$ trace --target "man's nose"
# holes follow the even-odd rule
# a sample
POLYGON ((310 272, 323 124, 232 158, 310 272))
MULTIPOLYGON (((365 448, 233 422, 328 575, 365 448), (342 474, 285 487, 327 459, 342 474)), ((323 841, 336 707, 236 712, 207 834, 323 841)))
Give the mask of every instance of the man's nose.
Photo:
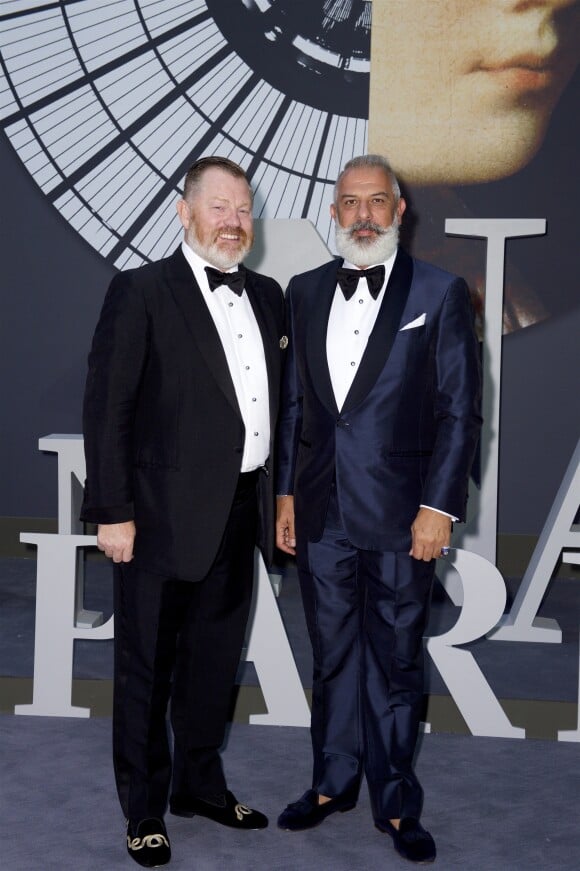
POLYGON ((368 220, 370 217, 370 209, 368 204, 364 201, 360 201, 358 205, 357 216, 358 220, 368 220))

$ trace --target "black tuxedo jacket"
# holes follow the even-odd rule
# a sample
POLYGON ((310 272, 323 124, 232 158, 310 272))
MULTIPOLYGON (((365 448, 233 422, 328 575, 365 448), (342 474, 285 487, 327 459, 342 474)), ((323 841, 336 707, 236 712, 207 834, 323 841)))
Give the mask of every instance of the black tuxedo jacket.
MULTIPOLYGON (((83 421, 87 477, 81 519, 97 523, 114 523, 134 519, 136 526, 135 563, 150 571, 190 581, 201 580, 210 568, 222 538, 240 470, 244 440, 244 427, 221 341, 191 269, 180 248, 167 259, 116 275, 106 296, 90 352, 83 421)), ((269 382, 271 434, 275 433, 281 366, 280 340, 284 321, 283 294, 273 279, 248 271, 246 289, 262 335, 269 382)), ((273 478, 267 469, 259 475, 259 544, 268 562, 273 548, 273 478)))
POLYGON ((317 541, 322 535, 331 487, 334 481, 340 512, 350 541, 358 548, 383 551, 408 551, 411 543, 410 527, 421 503, 464 519, 468 479, 481 424, 479 351, 473 328, 473 312, 464 280, 413 258, 399 249, 381 306, 360 365, 342 409, 336 407, 325 348, 328 318, 336 286, 336 275, 340 259, 293 278, 287 292, 289 345, 279 429, 278 494, 294 494, 297 539, 317 541))

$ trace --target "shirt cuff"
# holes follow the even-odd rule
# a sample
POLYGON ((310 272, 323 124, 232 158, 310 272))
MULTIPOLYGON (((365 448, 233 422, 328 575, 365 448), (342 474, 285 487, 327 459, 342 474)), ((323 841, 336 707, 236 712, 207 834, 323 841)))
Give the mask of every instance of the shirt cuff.
POLYGON ((449 517, 453 522, 459 522, 457 517, 446 512, 442 510, 423 504, 420 505, 421 508, 427 508, 445 516, 449 517))

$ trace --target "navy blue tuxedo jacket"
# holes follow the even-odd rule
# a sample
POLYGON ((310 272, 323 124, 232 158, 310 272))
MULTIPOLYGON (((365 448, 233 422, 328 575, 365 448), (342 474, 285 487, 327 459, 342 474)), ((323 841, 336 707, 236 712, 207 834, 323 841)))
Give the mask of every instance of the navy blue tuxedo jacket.
POLYGON ((279 427, 277 493, 294 494, 297 541, 318 541, 322 535, 331 486, 334 479, 343 522, 351 543, 358 548, 385 551, 408 551, 411 544, 410 528, 421 503, 464 519, 469 475, 481 426, 479 350, 473 327, 473 313, 466 284, 462 279, 416 259, 399 249, 375 326, 343 408, 339 410, 334 399, 326 353, 327 326, 340 259, 293 278, 286 294, 289 343, 279 427), (424 324, 407 329, 401 328, 424 317, 424 324))
MULTIPOLYGON (((90 354, 83 417, 87 477, 82 519, 100 524, 136 520, 135 563, 146 570, 186 580, 202 580, 215 558, 228 518, 240 470, 244 440, 244 427, 221 341, 197 283, 180 248, 170 258, 116 275, 106 296, 90 354)), ((262 336, 269 381, 271 435, 275 431, 281 372, 280 340, 285 322, 282 291, 276 281, 248 270, 246 287, 262 336)), ((273 549, 273 475, 259 475, 259 543, 268 561, 273 549)))

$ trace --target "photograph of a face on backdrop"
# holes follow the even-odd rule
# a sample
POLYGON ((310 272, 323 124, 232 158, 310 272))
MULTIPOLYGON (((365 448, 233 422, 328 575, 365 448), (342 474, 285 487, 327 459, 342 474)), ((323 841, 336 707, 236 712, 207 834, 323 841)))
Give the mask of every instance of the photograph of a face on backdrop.
POLYGON ((388 154, 405 187, 416 218, 411 242, 415 253, 465 273, 480 311, 483 291, 485 256, 481 243, 444 237, 444 218, 473 216, 500 217, 547 217, 547 238, 508 243, 504 330, 508 332, 537 322, 578 303, 577 290, 572 286, 573 230, 579 178, 575 166, 578 136, 578 65, 580 58, 580 4, 574 0, 539 0, 533 3, 504 0, 374 0, 372 18, 369 150, 388 154), (553 280, 555 258, 558 263, 558 283, 553 280))
POLYGON ((101 17, 87 0, 66 7, 19 4, 19 12, 0 12, 0 115, 3 131, 34 182, 72 228, 117 269, 169 255, 178 243, 180 228, 166 207, 178 197, 184 173, 193 160, 214 152, 242 164, 255 190, 254 213, 259 220, 308 219, 332 251, 335 235, 329 212, 334 182, 346 160, 367 150, 387 155, 400 177, 408 205, 401 236, 410 252, 466 276, 479 314, 480 334, 485 275, 485 241, 445 235, 446 218, 546 218, 546 236, 508 240, 506 257, 504 331, 508 333, 564 313, 577 304, 575 227, 579 182, 576 159, 578 137, 580 0, 230 0, 211 0, 122 3, 114 20, 101 17))

